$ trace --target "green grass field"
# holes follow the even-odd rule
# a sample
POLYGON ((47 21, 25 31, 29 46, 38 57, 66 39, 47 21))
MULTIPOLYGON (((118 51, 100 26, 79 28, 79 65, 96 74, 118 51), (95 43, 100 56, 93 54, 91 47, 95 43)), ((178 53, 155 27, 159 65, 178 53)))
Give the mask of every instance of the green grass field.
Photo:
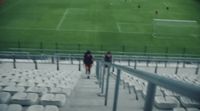
POLYGON ((5 3, 0 5, 0 50, 7 50, 10 48, 15 48, 19 47, 24 48, 37 48, 54 49, 57 42, 59 49, 74 50, 78 49, 78 44, 80 44, 80 49, 83 50, 89 49, 94 50, 101 50, 122 51, 122 50, 130 52, 143 52, 145 46, 148 53, 165 53, 167 48, 169 53, 182 53, 184 48, 185 48, 186 53, 200 55, 200 36, 196 37, 184 36, 178 37, 174 36, 158 38, 152 36, 153 30, 153 19, 167 19, 190 20, 197 20, 200 25, 200 0, 5 0, 5 3), (141 8, 137 8, 139 4, 141 8), (169 10, 165 9, 169 6, 169 10), (158 10, 158 14, 154 13, 158 10), (19 43, 20 40, 20 47, 19 43))

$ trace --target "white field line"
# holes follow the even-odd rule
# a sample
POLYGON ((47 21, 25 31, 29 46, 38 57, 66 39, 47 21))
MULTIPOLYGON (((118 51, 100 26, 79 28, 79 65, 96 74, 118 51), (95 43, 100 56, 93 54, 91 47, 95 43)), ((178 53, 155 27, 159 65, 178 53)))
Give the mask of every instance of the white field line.
MULTIPOLYGON (((72 29, 59 29, 59 31, 67 31, 82 32, 98 32, 113 33, 122 33, 129 34, 127 33, 134 34, 153 34, 148 32, 147 33, 143 32, 121 32, 111 31, 107 31, 93 30, 86 30, 72 29)), ((57 29, 51 28, 25 28, 11 27, 0 27, 0 30, 6 29, 7 30, 21 30, 34 31, 32 30, 39 31, 57 31, 57 29)))
POLYGON ((165 7, 169 6, 165 1, 165 0, 162 1, 164 2, 162 2, 165 7))
POLYGON ((121 34, 122 31, 121 30, 120 24, 118 23, 116 23, 118 30, 121 34))
MULTIPOLYGON (((119 25, 124 25, 122 24, 126 25, 135 24, 135 22, 118 22, 119 25)), ((142 24, 147 25, 151 25, 153 23, 139 23, 142 24)), ((138 24, 138 23, 137 22, 137 24, 138 24)))
MULTIPOLYGON (((156 36, 152 34, 153 38, 156 39, 163 39, 167 40, 172 39, 170 40, 174 39, 183 40, 187 40, 189 38, 185 38, 177 37, 176 38, 172 37, 168 36, 170 37, 162 37, 156 36)), ((197 37, 192 37, 195 38, 197 37)))
POLYGON ((56 28, 56 30, 59 30, 66 17, 67 13, 68 15, 69 9, 67 8, 64 13, 58 24, 56 28))

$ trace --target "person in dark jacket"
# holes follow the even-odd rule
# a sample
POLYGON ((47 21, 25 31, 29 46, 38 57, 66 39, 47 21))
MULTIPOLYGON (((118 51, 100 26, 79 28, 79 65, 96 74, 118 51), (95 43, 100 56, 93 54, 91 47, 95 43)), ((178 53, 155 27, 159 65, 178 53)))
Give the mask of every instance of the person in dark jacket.
POLYGON ((85 65, 86 73, 88 75, 87 77, 89 80, 90 76, 91 69, 93 62, 93 57, 90 51, 88 50, 84 55, 84 60, 83 61, 85 65))
MULTIPOLYGON (((104 59, 104 61, 107 62, 111 63, 112 61, 112 55, 110 51, 109 51, 105 54, 104 59)), ((108 67, 106 64, 105 67, 108 67)))

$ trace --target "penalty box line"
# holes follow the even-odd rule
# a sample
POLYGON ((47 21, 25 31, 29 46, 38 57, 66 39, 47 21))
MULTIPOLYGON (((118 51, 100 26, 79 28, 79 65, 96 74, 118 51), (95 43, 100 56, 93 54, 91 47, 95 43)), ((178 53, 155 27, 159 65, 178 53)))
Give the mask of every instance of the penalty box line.
POLYGON ((56 28, 56 30, 60 30, 60 28, 63 23, 65 19, 67 14, 68 14, 69 10, 68 7, 63 14, 63 15, 60 20, 56 28))

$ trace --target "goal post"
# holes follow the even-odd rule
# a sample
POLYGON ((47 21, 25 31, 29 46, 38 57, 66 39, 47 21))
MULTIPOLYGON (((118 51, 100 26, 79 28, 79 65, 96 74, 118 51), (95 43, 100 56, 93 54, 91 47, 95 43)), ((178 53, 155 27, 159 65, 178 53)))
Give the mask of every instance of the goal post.
POLYGON ((169 36, 167 37, 172 36, 170 37, 176 36, 193 37, 198 37, 200 34, 199 25, 197 21, 193 20, 181 20, 165 19, 153 19, 153 36, 156 37, 164 37, 169 36))

